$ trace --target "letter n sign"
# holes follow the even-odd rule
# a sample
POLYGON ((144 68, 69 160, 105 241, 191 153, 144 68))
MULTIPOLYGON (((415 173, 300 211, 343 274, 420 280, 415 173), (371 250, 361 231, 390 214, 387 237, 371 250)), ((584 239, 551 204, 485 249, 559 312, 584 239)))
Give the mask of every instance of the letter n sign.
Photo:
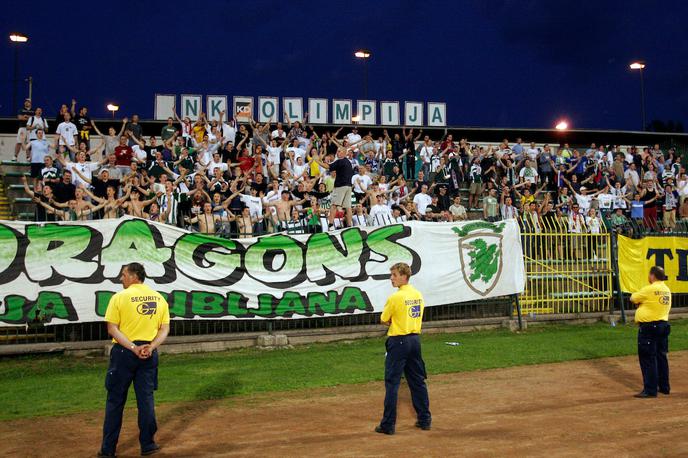
POLYGON ((181 94, 181 118, 188 117, 193 121, 198 119, 202 110, 202 95, 193 95, 181 94))
POLYGON ((436 102, 427 102, 427 125, 435 127, 446 127, 446 103, 436 102))
POLYGON ((278 98, 274 97, 265 96, 263 97, 258 97, 258 118, 259 122, 264 123, 270 122, 273 123, 278 122, 278 115, 279 111, 278 98))

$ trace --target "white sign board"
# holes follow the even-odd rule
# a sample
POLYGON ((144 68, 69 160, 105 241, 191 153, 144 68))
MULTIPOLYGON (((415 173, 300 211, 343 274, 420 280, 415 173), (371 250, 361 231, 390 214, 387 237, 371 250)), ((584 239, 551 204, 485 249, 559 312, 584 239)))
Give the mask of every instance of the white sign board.
POLYGON ((410 102, 406 101, 405 106, 404 114, 405 118, 404 124, 407 126, 423 126, 423 103, 419 102, 410 102))
POLYGON ((263 96, 258 97, 258 122, 263 123, 274 123, 278 122, 279 116, 279 102, 277 97, 263 96))
POLYGON ((192 121, 196 121, 199 118, 202 111, 202 95, 190 95, 182 94, 181 97, 180 118, 189 117, 192 121))
POLYGON ((364 125, 377 125, 376 110, 376 102, 369 100, 357 100, 357 114, 359 117, 358 123, 364 125))
POLYGON ((352 101, 348 99, 333 99, 332 122, 334 124, 351 124, 352 116, 352 101))
POLYGON ((323 98, 309 98, 308 103, 308 110, 309 116, 308 120, 309 124, 326 124, 328 121, 328 100, 323 98))

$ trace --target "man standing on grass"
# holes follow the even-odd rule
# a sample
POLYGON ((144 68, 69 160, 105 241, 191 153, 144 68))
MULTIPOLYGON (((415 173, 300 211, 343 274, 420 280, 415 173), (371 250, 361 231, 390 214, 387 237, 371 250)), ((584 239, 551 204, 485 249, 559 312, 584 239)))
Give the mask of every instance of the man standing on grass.
POLYGON ((114 457, 121 428, 123 412, 129 388, 133 380, 137 401, 138 412, 139 438, 142 455, 150 455, 160 450, 160 446, 154 442, 154 436, 157 429, 154 407, 154 391, 157 387, 158 357, 157 349, 165 340, 169 332, 169 308, 165 299, 157 292, 143 284, 146 274, 143 266, 139 263, 131 263, 122 268, 121 279, 124 290, 112 296, 108 305, 105 317, 109 334, 114 338, 105 384, 108 391, 101 449, 98 454, 99 457, 114 457))
POLYGON ((421 293, 408 283, 411 275, 411 268, 406 263, 397 263, 391 267, 391 282, 398 290, 388 298, 381 316, 381 322, 389 327, 386 345, 385 376, 385 385, 386 391, 383 418, 374 432, 391 435, 395 433, 396 416, 398 391, 402 374, 404 374, 410 390, 413 405, 417 415, 415 426, 423 430, 431 430, 431 414, 429 410, 429 397, 425 381, 427 377, 421 353, 420 336, 424 306, 424 301, 421 293))
POLYGON ((672 298, 670 288, 663 282, 667 279, 663 267, 653 266, 650 270, 648 278, 649 284, 630 296, 631 302, 638 305, 635 315, 635 321, 639 324, 638 341, 638 355, 643 378, 643 390, 634 396, 640 398, 657 398, 657 391, 668 396, 670 392, 668 358, 668 339, 670 332, 670 326, 668 321, 672 298))

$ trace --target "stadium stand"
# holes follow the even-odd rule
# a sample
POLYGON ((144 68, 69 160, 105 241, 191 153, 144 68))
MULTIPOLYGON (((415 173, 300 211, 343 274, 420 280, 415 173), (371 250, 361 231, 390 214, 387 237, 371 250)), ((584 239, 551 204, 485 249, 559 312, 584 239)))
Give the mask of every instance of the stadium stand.
POLYGON ((551 226, 571 232, 598 232, 606 228, 634 236, 649 232, 685 230, 688 219, 688 181, 680 154, 673 148, 602 145, 575 148, 566 143, 555 145, 521 142, 471 142, 466 138, 455 138, 446 130, 434 138, 420 129, 373 132, 358 126, 331 128, 300 123, 284 124, 235 123, 234 119, 207 121, 203 115, 196 121, 176 117, 154 131, 144 132, 137 115, 115 122, 93 122, 88 116, 85 107, 63 106, 57 119, 48 123, 40 110, 25 106, 20 115, 14 159, 1 163, 0 211, 4 217, 39 221, 110 218, 127 214, 227 237, 243 237, 281 231, 295 233, 327 231, 348 225, 344 207, 330 211, 334 178, 328 169, 340 150, 353 169, 351 201, 353 225, 381 225, 403 220, 455 221, 465 219, 497 220, 516 217, 525 232, 551 232, 551 226))

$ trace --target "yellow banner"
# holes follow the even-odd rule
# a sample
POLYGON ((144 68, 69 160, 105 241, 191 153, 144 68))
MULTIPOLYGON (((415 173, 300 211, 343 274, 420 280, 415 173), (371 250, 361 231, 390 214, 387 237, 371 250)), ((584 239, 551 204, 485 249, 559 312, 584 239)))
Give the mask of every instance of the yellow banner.
POLYGON ((688 237, 664 237, 650 236, 639 239, 634 239, 618 236, 618 256, 621 290, 625 292, 635 292, 648 283, 648 274, 651 267, 657 265, 663 267, 668 278, 667 284, 673 293, 688 293, 688 237))

